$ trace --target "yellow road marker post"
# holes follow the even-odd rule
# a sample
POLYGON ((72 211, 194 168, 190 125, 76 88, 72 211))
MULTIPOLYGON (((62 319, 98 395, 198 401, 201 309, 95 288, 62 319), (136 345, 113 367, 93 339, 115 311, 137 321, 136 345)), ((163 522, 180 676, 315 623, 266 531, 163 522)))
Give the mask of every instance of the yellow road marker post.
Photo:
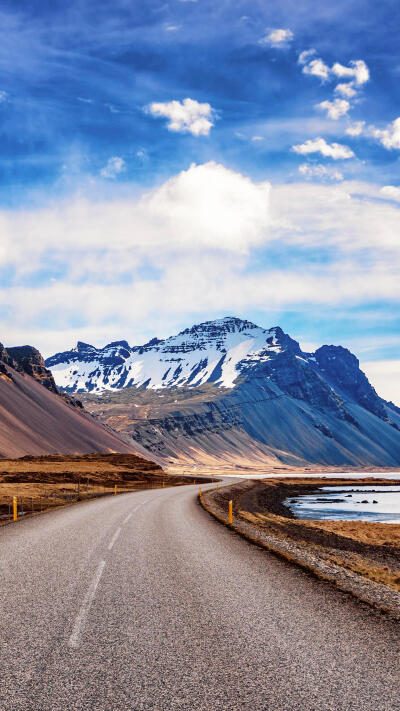
POLYGON ((114 495, 117 495, 117 486, 115 483, 114 490, 114 495))
POLYGON ((216 490, 220 489, 219 488, 218 482, 216 485, 216 490))
POLYGON ((18 516, 17 501, 17 496, 13 496, 13 520, 16 521, 18 516))
POLYGON ((162 484, 162 488, 165 488, 165 481, 163 480, 162 484))
POLYGON ((202 491, 200 486, 199 488, 199 496, 201 499, 202 495, 202 491))
POLYGON ((233 503, 231 499, 229 502, 228 520, 228 524, 232 524, 233 522, 233 503))

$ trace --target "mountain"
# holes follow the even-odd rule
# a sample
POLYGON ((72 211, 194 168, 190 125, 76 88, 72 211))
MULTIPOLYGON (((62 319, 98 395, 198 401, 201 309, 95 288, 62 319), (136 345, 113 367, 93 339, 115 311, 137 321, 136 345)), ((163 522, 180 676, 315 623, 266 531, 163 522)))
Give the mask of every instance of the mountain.
POLYGON ((263 329, 248 321, 232 317, 199 324, 165 340, 154 338, 144 345, 131 347, 126 341, 113 342, 100 349, 79 341, 74 349, 54 355, 46 360, 46 367, 51 369, 58 386, 67 392, 98 392, 104 389, 117 389, 130 386, 150 388, 170 388, 176 386, 198 386, 208 382, 227 387, 233 387, 236 378, 253 363, 265 362, 284 350, 300 353, 299 345, 279 328, 263 329))
POLYGON ((52 370, 57 384, 69 392, 78 392, 87 406, 108 424, 127 435, 161 462, 211 464, 218 461, 242 466, 283 463, 298 466, 310 464, 395 466, 400 464, 400 410, 379 397, 360 368, 356 357, 342 346, 324 345, 313 353, 302 352, 299 343, 277 327, 266 330, 238 318, 228 317, 196 325, 167 340, 153 339, 143 346, 130 347, 126 341, 113 342, 101 350, 80 342, 75 349, 47 358, 46 367, 52 370))
POLYGON ((50 371, 46 368, 40 352, 29 346, 5 349, 0 343, 0 457, 17 457, 25 455, 56 454, 83 454, 95 452, 115 452, 136 453, 137 450, 120 436, 99 422, 83 409, 81 403, 68 396, 60 395, 50 371))

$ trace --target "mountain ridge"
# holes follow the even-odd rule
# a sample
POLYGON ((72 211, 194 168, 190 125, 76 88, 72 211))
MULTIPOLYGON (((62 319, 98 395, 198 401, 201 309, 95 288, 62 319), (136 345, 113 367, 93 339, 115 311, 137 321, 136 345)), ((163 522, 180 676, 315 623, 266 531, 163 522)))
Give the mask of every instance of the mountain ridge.
POLYGON ((51 368, 57 383, 70 392, 83 392, 81 398, 106 422, 162 461, 230 460, 236 462, 250 459, 260 462, 285 462, 299 467, 309 463, 394 466, 400 463, 400 410, 380 397, 361 370, 356 356, 342 346, 324 345, 310 353, 301 350, 299 343, 277 326, 267 330, 234 316, 194 325, 165 340, 151 339, 146 345, 130 347, 126 341, 118 341, 99 349, 89 345, 48 358, 45 365, 51 368))

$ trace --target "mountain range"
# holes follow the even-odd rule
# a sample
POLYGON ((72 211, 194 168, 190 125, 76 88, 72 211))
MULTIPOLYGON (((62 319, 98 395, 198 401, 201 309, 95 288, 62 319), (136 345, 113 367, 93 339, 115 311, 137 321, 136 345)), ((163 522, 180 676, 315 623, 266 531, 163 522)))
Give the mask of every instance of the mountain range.
POLYGON ((284 464, 303 467, 307 464, 397 466, 400 462, 400 409, 379 397, 360 367, 357 359, 348 349, 326 344, 312 353, 302 352, 299 343, 277 327, 264 329, 248 321, 232 316, 195 325, 164 341, 154 338, 144 345, 131 347, 126 341, 117 341, 99 349, 80 341, 72 350, 56 354, 46 360, 46 367, 51 370, 58 386, 66 393, 78 393, 87 407, 106 423, 122 433, 164 464, 209 464, 226 462, 233 466, 284 464))

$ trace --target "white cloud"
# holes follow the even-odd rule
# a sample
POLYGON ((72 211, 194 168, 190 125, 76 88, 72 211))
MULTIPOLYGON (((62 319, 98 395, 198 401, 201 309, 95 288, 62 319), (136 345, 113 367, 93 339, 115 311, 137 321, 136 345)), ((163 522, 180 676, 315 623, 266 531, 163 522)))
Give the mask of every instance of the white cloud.
POLYGON ((348 82, 350 83, 342 83, 338 84, 335 88, 335 92, 340 94, 345 97, 350 98, 354 97, 357 93, 355 88, 354 87, 353 82, 348 82))
MULTIPOLYGON (((177 250, 221 249, 241 253, 263 242, 269 221, 269 201, 270 183, 256 182, 219 164, 211 162, 201 165, 192 164, 189 169, 170 178, 159 187, 146 193, 139 199, 125 199, 105 201, 99 203, 77 198, 55 207, 13 215, 0 211, 0 231, 4 250, 3 264, 16 262, 24 272, 36 268, 36 262, 42 252, 52 250, 63 255, 79 252, 90 255, 89 262, 93 259, 94 249, 102 256, 105 249, 119 254, 132 248, 135 255, 148 255, 177 250)), ((83 265, 84 258, 73 260, 83 265)), ((124 259, 121 268, 126 266, 124 259)))
POLYGON ((346 134, 347 134, 354 137, 358 136, 362 134, 364 129, 365 123, 364 121, 359 121, 353 123, 346 128, 346 134))
POLYGON ((259 142, 264 140, 265 139, 261 136, 255 135, 256 136, 252 136, 251 140, 254 142, 259 142))
POLYGON ((169 32, 173 32, 178 30, 182 28, 182 25, 168 25, 165 27, 165 31, 169 32))
POLYGON ((172 131, 186 133, 190 133, 195 136, 208 135, 212 126, 214 125, 210 119, 214 116, 214 111, 209 103, 200 103, 190 98, 186 98, 181 102, 175 100, 163 103, 153 102, 146 109, 154 116, 159 116, 169 118, 168 129, 172 131))
POLYGON ((317 103, 317 108, 326 112, 330 119, 336 120, 343 116, 347 114, 350 108, 350 104, 347 100, 341 99, 335 99, 334 101, 330 101, 326 100, 318 104, 317 103))
POLYGON ((316 153, 320 153, 324 156, 333 158, 334 160, 343 159, 349 159, 355 156, 353 152, 348 146, 336 143, 328 144, 323 138, 319 137, 315 139, 308 139, 305 143, 293 146, 294 151, 299 154, 304 155, 316 153))
POLYGON ((316 76, 324 80, 328 79, 330 71, 328 66, 320 59, 315 59, 304 65, 302 70, 304 74, 316 76))
POLYGON ((354 79, 357 85, 361 85, 367 82, 370 78, 370 74, 367 64, 362 60, 354 60, 350 62, 348 67, 345 66, 337 62, 333 65, 331 70, 334 75, 341 77, 345 77, 354 79))
POLYGON ((373 136, 377 138, 384 147, 388 149, 400 149, 400 117, 398 117, 390 124, 384 129, 377 129, 373 127, 370 127, 370 131, 373 136))
POLYGON ((313 49, 309 49, 301 52, 298 58, 298 63, 303 65, 307 63, 311 57, 315 55, 317 50, 313 49))
POLYGON ((304 308, 373 303, 382 298, 396 304, 400 301, 400 244, 398 238, 400 205, 381 199, 380 186, 346 182, 336 185, 301 182, 271 187, 268 182, 257 183, 214 162, 190 167, 139 198, 109 199, 96 202, 78 198, 42 209, 14 211, 0 209, 1 264, 15 274, 15 286, 0 289, 0 330, 3 342, 30 342, 51 352, 69 346, 76 340, 114 340, 125 336, 133 343, 144 342, 143 334, 164 336, 201 318, 227 312, 245 313, 252 309, 304 308), (282 267, 274 268, 272 258, 248 270, 259 253, 251 251, 261 247, 268 253, 269 243, 291 254, 294 247, 301 246, 302 259, 294 266, 292 260, 280 260, 282 267), (330 260, 314 260, 318 247, 331 254, 330 260), (54 272, 63 274, 53 283, 54 272))
POLYGON ((359 365, 367 376, 379 395, 385 399, 393 402, 397 405, 400 405, 400 360, 379 360, 381 361, 363 362, 359 365))
POLYGON ((8 93, 6 91, 2 90, 0 90, 0 103, 2 103, 6 101, 8 97, 8 93))
POLYGON ((400 202, 400 187, 389 185, 381 188, 381 193, 386 197, 393 200, 398 201, 400 202))
POLYGON ((348 83, 339 83, 335 89, 335 91, 348 98, 355 96, 356 90, 354 85, 361 86, 369 80, 370 74, 368 67, 363 60, 352 60, 347 67, 338 62, 334 63, 331 68, 320 58, 310 59, 315 54, 315 50, 307 50, 299 55, 299 63, 303 65, 302 72, 307 75, 312 75, 320 78, 325 81, 334 76, 351 79, 348 83))
POLYGON ((272 30, 265 36, 259 40, 259 44, 272 46, 273 47, 283 47, 288 45, 292 40, 294 36, 292 31, 289 29, 277 29, 272 30))
POLYGON ((311 164, 305 163, 300 165, 298 169, 301 175, 307 178, 316 178, 333 180, 338 181, 343 181, 343 174, 338 170, 334 168, 327 167, 321 164, 311 164))
POLYGON ((123 172, 126 168, 125 160, 121 157, 115 156, 109 159, 105 167, 101 168, 100 174, 103 178, 112 179, 116 178, 119 173, 123 172))

